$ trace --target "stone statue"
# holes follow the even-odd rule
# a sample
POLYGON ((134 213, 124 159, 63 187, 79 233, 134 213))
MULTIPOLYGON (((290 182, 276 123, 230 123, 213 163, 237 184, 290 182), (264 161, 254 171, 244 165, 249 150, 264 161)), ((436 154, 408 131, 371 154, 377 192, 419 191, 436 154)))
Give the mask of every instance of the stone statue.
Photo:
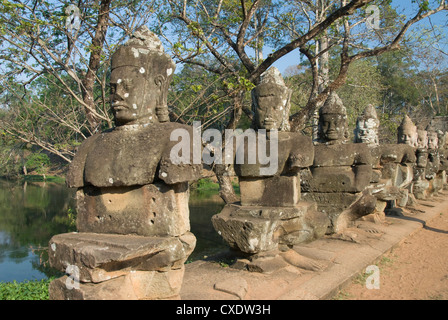
POLYGON ((347 143, 349 136, 347 116, 345 107, 339 97, 336 93, 331 93, 330 95, 324 104, 319 110, 318 135, 318 141, 329 145, 336 144, 342 144, 347 143))
POLYGON ((425 178, 429 181, 430 185, 428 191, 430 196, 437 194, 443 187, 443 183, 440 174, 439 176, 440 166, 439 142, 439 136, 436 130, 429 125, 426 129, 428 132, 428 160, 425 172, 425 178))
MULTIPOLYGON (((314 150, 311 139, 296 132, 288 132, 289 128, 288 118, 290 106, 289 102, 291 90, 285 86, 280 72, 275 68, 271 68, 262 75, 260 84, 252 92, 254 118, 252 126, 257 136, 266 136, 266 140, 277 139, 277 170, 267 175, 260 174, 260 170, 264 165, 258 160, 254 163, 236 161, 234 168, 235 172, 239 179, 241 202, 228 205, 218 214, 212 217, 213 225, 218 232, 231 247, 247 255, 253 261, 246 261, 245 266, 253 270, 265 270, 260 264, 263 260, 256 259, 256 257, 270 255, 269 261, 280 256, 282 263, 288 262, 298 267, 311 268, 318 267, 313 261, 288 250, 295 245, 311 241, 324 235, 328 224, 328 218, 316 210, 315 204, 301 201, 300 184, 300 169, 310 166, 313 162, 314 150)), ((249 154, 256 153, 261 144, 244 143, 234 149, 244 154, 246 160, 249 154)), ((270 149, 271 157, 274 150, 270 149)))
POLYGON ((169 122, 167 103, 167 91, 176 65, 165 52, 160 41, 146 26, 138 29, 127 43, 119 47, 112 56, 110 84, 111 109, 114 116, 116 127, 91 136, 82 143, 71 164, 67 176, 67 187, 77 188, 77 226, 79 233, 58 235, 50 241, 50 263, 64 272, 68 265, 74 265, 81 271, 80 286, 77 290, 66 291, 63 278, 54 281, 50 287, 50 298, 55 299, 156 299, 176 297, 179 292, 184 270, 184 263, 195 247, 196 239, 190 231, 188 202, 189 196, 189 182, 200 178, 202 166, 185 163, 179 164, 170 154, 172 146, 177 143, 170 140, 170 135, 176 128, 192 133, 192 127, 169 122))
POLYGON ((413 147, 403 144, 378 144, 378 132, 379 122, 374 106, 368 105, 358 120, 358 127, 355 131, 355 142, 360 143, 365 143, 368 145, 372 159, 372 179, 369 187, 373 195, 377 198, 376 207, 373 217, 375 222, 383 222, 385 218, 385 211, 386 207, 393 207, 398 202, 400 206, 405 206, 409 196, 408 188, 412 182, 413 175, 412 168, 412 164, 415 163, 415 153, 413 147), (368 127, 369 131, 361 129, 368 127))
POLYGON ((354 133, 355 135, 355 143, 364 143, 370 146, 379 146, 378 130, 380 123, 374 106, 370 104, 364 110, 362 115, 358 117, 357 122, 357 126, 354 133))
POLYGON ((404 143, 402 144, 407 144, 413 147, 418 147, 418 135, 417 128, 409 117, 406 114, 398 128, 398 142, 399 144, 404 143))
POLYGON ((428 132, 425 130, 419 127, 417 127, 417 148, 426 149, 428 148, 428 132))
POLYGON ((439 172, 440 172, 444 187, 445 188, 448 182, 447 179, 446 174, 448 170, 448 150, 446 149, 447 139, 447 133, 441 130, 437 130, 438 136, 438 142, 439 140, 438 147, 440 163, 439 172))
POLYGON ((336 233, 341 231, 357 219, 373 211, 377 200, 366 191, 372 176, 371 156, 367 144, 361 143, 356 144, 348 143, 348 126, 346 110, 341 101, 336 94, 331 94, 319 111, 319 142, 315 147, 314 163, 310 168, 309 177, 303 174, 302 185, 303 198, 308 201, 316 201, 319 210, 326 213, 331 222, 328 233, 336 233), (363 206, 356 205, 363 202, 363 206))

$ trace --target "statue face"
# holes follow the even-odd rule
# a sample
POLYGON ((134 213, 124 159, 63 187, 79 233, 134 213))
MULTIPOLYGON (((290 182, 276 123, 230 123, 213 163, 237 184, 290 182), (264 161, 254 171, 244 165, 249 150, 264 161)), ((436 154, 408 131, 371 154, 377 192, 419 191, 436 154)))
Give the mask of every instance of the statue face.
POLYGON ((427 148, 428 146, 428 138, 427 131, 421 130, 419 130, 418 133, 418 148, 427 148))
POLYGON ((428 135, 428 148, 431 149, 437 149, 438 147, 438 136, 436 132, 429 132, 428 135))
POLYGON ((340 140, 342 141, 345 140, 346 120, 345 116, 338 114, 321 114, 320 117, 322 134, 324 139, 329 141, 340 140))
POLYGON ((256 107, 254 114, 255 118, 255 124, 258 129, 274 130, 279 129, 284 119, 286 108, 288 101, 287 91, 283 87, 272 84, 261 84, 255 90, 254 103, 256 107))
POLYGON ((378 144, 378 132, 377 134, 378 121, 372 118, 367 118, 369 119, 360 119, 357 124, 357 129, 358 139, 362 142, 360 143, 374 144, 378 144))
POLYGON ((417 147, 418 145, 418 136, 417 132, 409 129, 407 129, 400 133, 399 134, 399 143, 402 143, 407 144, 413 147, 417 147))
POLYGON ((151 76, 147 73, 150 71, 144 69, 131 66, 123 66, 112 70, 110 83, 111 91, 110 97, 111 101, 111 108, 117 125, 133 124, 140 123, 149 123, 157 121, 155 110, 160 93, 160 88, 156 84, 151 76))

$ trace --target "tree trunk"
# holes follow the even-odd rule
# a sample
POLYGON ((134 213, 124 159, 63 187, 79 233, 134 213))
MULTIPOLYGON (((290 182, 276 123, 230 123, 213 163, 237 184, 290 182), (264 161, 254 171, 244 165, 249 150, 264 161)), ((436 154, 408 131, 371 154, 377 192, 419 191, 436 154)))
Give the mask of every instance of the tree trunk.
POLYGON ((98 20, 91 46, 91 51, 88 69, 85 76, 82 81, 83 100, 86 105, 86 114, 89 125, 92 132, 96 132, 98 129, 100 124, 96 116, 94 96, 94 88, 97 72, 100 66, 103 47, 108 27, 109 15, 111 0, 101 0, 98 16, 98 20))
MULTIPOLYGON (((218 181, 220 187, 219 194, 226 204, 232 203, 238 201, 239 197, 236 195, 232 185, 231 177, 232 171, 231 165, 223 163, 223 164, 214 166, 214 171, 218 181)), ((242 91, 234 94, 233 99, 234 106, 232 115, 227 125, 227 129, 231 129, 235 130, 240 119, 242 114, 243 106, 243 102, 245 93, 242 91)), ((222 140, 225 141, 225 136, 222 140)), ((225 154, 225 151, 222 152, 225 154)))

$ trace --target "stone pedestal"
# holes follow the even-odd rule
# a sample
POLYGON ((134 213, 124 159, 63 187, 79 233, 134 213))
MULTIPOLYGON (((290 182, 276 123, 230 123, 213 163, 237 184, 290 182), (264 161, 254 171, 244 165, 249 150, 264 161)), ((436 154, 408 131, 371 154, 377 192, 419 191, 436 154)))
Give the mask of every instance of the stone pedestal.
POLYGON ((112 187, 100 188, 89 186, 77 190, 77 229, 81 232, 89 232, 113 234, 132 234, 144 236, 179 236, 190 230, 188 199, 189 201, 189 191, 188 182, 169 185, 162 182, 156 183, 142 186, 122 187, 112 187))
POLYGON ((108 187, 102 188, 87 186, 77 191, 77 222, 79 233, 56 235, 50 240, 49 260, 51 266, 69 275, 52 282, 50 288, 50 299, 161 299, 176 298, 181 286, 185 261, 195 248, 196 239, 190 231, 188 202, 189 191, 187 182, 170 185, 159 182, 154 184, 130 187, 108 187), (77 277, 69 276, 74 269, 77 277), (75 285, 70 285, 71 280, 75 285))
POLYGON ((165 299, 178 297, 184 271, 184 262, 194 249, 196 239, 190 232, 188 201, 189 195, 188 183, 201 178, 202 164, 192 163, 194 150, 193 127, 169 121, 169 112, 166 99, 170 82, 175 69, 175 63, 165 51, 159 38, 146 27, 142 26, 136 30, 126 44, 119 46, 111 58, 110 83, 110 103, 116 127, 92 135, 79 146, 67 173, 66 183, 69 188, 77 188, 77 226, 79 233, 57 235, 50 240, 49 249, 50 265, 68 274, 50 284, 50 299, 165 299))
POLYGON ((83 300, 138 299, 168 299, 177 297, 181 287, 184 270, 184 263, 195 247, 196 240, 193 234, 188 232, 178 237, 150 237, 89 233, 71 233, 54 236, 50 242, 49 257, 50 265, 68 274, 64 277, 57 279, 50 284, 50 300, 68 300, 79 299, 83 300))
POLYGON ((239 181, 241 197, 241 205, 246 206, 263 206, 277 207, 275 206, 283 207, 294 206, 299 203, 301 191, 300 188, 300 179, 296 176, 276 176, 274 177, 259 179, 261 178, 250 178, 240 177, 239 181))
POLYGON ((312 241, 324 235, 328 225, 328 220, 325 215, 316 210, 316 205, 311 202, 300 202, 299 204, 289 207, 276 207, 244 206, 240 204, 236 204, 226 205, 220 213, 212 217, 212 222, 215 229, 231 247, 245 253, 251 254, 278 249, 279 245, 293 246, 293 245, 312 241))

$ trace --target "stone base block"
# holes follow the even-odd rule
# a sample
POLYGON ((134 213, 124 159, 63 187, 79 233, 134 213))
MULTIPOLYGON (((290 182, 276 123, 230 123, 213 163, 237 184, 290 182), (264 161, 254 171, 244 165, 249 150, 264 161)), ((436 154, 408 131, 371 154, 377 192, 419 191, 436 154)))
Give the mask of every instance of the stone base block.
POLYGON ((433 180, 432 182, 433 188, 433 194, 437 194, 441 191, 443 190, 443 186, 444 184, 443 180, 443 176, 438 174, 437 175, 433 180))
POLYGON ((396 202, 397 206, 402 207, 406 207, 409 201, 409 190, 405 189, 400 189, 400 195, 397 199, 396 202))
POLYGON ((413 195, 414 195, 416 199, 422 200, 427 198, 429 196, 428 191, 429 193, 430 183, 430 182, 426 180, 417 180, 419 181, 414 181, 413 186, 413 195))
POLYGON ((112 234, 132 234, 144 236, 179 236, 190 230, 188 201, 189 197, 188 183, 181 183, 173 185, 167 185, 163 183, 156 183, 137 187, 109 187, 105 188, 87 187, 77 190, 77 227, 80 232, 90 232, 112 234))
POLYGON ((302 193, 302 199, 305 201, 312 201, 316 202, 317 206, 317 210, 325 214, 331 222, 327 231, 328 235, 334 232, 334 224, 338 219, 341 213, 348 209, 364 195, 361 193, 336 193, 310 192, 308 193, 302 193))
POLYGON ((279 244, 291 245, 308 242, 318 238, 324 235, 328 224, 328 220, 326 216, 316 210, 315 204, 311 203, 301 203, 294 207, 260 207, 235 205, 235 204, 225 206, 223 210, 218 214, 212 217, 212 222, 215 229, 231 247, 246 253, 250 254, 277 249, 279 244))
POLYGON ((179 237, 151 237, 97 234, 93 233, 70 233, 53 236, 49 244, 49 260, 51 267, 67 273, 67 267, 74 266, 78 269, 80 282, 86 282, 98 283, 122 276, 132 271, 157 271, 164 272, 169 270, 182 268, 184 263, 195 247, 196 239, 193 234, 187 233, 179 237))
POLYGON ((362 193, 335 193, 313 192, 308 192, 306 193, 302 193, 302 200, 310 202, 316 202, 318 210, 324 212, 329 217, 335 214, 337 214, 348 208, 362 196, 362 193))
POLYGON ((362 192, 370 184, 372 177, 372 169, 370 165, 366 165, 362 166, 344 166, 322 167, 312 167, 311 170, 312 178, 302 184, 302 191, 307 192, 322 192, 349 193, 362 192))
POLYGON ((300 178, 296 176, 275 176, 277 177, 259 178, 239 178, 239 182, 241 197, 241 204, 244 206, 254 206, 285 207, 294 206, 298 204, 300 199, 300 178))
POLYGON ((411 165, 409 164, 387 163, 382 169, 382 177, 386 179, 390 179, 392 181, 392 185, 401 188, 405 188, 411 184, 414 177, 414 171, 411 165))
POLYGON ((50 300, 145 300, 168 299, 176 299, 180 292, 184 274, 184 265, 180 269, 165 271, 167 272, 151 271, 130 271, 116 278, 98 283, 83 283, 76 280, 78 279, 68 276, 64 276, 51 282, 49 288, 49 296, 50 300))

